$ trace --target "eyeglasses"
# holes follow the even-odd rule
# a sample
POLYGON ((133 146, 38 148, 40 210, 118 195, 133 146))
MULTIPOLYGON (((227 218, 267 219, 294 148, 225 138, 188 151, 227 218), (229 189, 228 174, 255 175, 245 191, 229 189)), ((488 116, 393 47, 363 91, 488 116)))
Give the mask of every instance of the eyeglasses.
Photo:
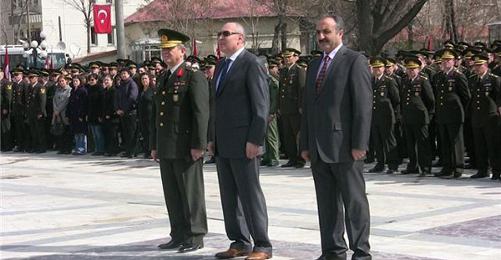
POLYGON ((242 34, 237 32, 224 31, 220 31, 222 32, 218 32, 217 35, 218 38, 222 36, 224 37, 228 37, 235 34, 242 34))

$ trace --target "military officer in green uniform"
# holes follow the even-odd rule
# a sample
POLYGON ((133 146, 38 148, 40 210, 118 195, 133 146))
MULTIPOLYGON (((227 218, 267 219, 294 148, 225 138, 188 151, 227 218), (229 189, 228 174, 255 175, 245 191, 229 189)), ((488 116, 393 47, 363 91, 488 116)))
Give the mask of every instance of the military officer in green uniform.
POLYGON ((300 120, 301 116, 300 109, 302 106, 302 95, 305 84, 306 70, 296 64, 297 61, 301 52, 292 48, 283 49, 282 55, 284 58, 284 65, 280 75, 279 98, 279 111, 281 126, 283 133, 283 144, 289 161, 280 167, 293 167, 300 168, 304 167, 305 161, 299 156, 298 149, 298 143, 297 143, 300 125, 300 120))
POLYGON ((26 134, 27 133, 25 125, 25 97, 24 93, 26 88, 26 84, 23 80, 23 69, 17 68, 12 71, 12 110, 12 115, 11 119, 13 122, 13 126, 15 145, 13 149, 14 152, 23 152, 27 148, 26 139, 27 139, 26 134))
POLYGON ((1 151, 9 151, 13 148, 12 135, 11 113, 12 93, 13 91, 12 86, 12 82, 5 78, 2 68, 0 68, 0 77, 1 99, 1 151))
POLYGON ((403 80, 403 86, 401 94, 402 121, 406 135, 406 140, 409 158, 409 163, 406 169, 401 172, 404 174, 419 173, 417 166, 419 164, 421 171, 420 175, 423 176, 431 173, 431 155, 429 137, 429 126, 431 114, 434 114, 434 97, 431 85, 426 77, 420 74, 421 62, 416 56, 410 56, 404 59, 407 75, 403 80))
POLYGON ((189 37, 181 33, 167 29, 162 29, 158 31, 160 38, 163 58, 168 66, 158 77, 158 87, 154 95, 152 112, 154 117, 151 128, 150 141, 151 155, 154 160, 159 161, 164 195, 171 226, 171 240, 167 243, 158 246, 162 249, 177 249, 182 253, 197 250, 203 247, 203 239, 207 232, 207 225, 202 166, 203 154, 207 146, 207 135, 209 115, 209 90, 207 81, 202 72, 188 69, 184 60, 186 50, 184 43, 189 41, 189 37))
POLYGON ((474 71, 476 76, 470 78, 470 88, 472 92, 471 107, 471 119, 476 155, 476 161, 478 172, 470 178, 479 178, 488 177, 489 165, 492 169, 492 179, 500 179, 501 171, 501 129, 500 125, 501 115, 501 77, 491 74, 488 68, 488 56, 484 53, 480 53, 473 56, 474 62, 474 71))
POLYGON ((273 167, 279 165, 279 145, 280 147, 279 138, 278 128, 277 121, 278 103, 279 87, 279 63, 273 59, 268 60, 269 81, 270 107, 269 111, 267 131, 265 140, 266 142, 266 152, 263 157, 261 164, 263 166, 268 166, 273 167))
POLYGON ((36 70, 30 70, 28 77, 30 81, 26 94, 26 112, 30 134, 30 138, 32 147, 32 152, 38 153, 42 153, 46 152, 46 146, 45 121, 47 116, 46 109, 46 88, 40 84, 39 80, 40 72, 36 70))
POLYGON ((464 166, 464 149, 463 126, 465 115, 465 110, 471 97, 467 82, 467 77, 454 66, 458 55, 453 49, 443 49, 437 52, 441 59, 441 71, 436 74, 434 79, 435 89, 435 117, 440 138, 440 146, 442 164, 443 168, 436 176, 443 177, 452 177, 457 178, 461 176, 464 166))
POLYGON ((384 73, 385 69, 385 63, 383 58, 379 57, 370 58, 370 63, 373 75, 372 81, 373 91, 373 106, 371 132, 371 138, 373 138, 373 145, 377 162, 374 168, 370 169, 369 172, 382 172, 385 168, 385 164, 388 164, 388 169, 386 173, 391 174, 398 170, 399 158, 396 139, 394 133, 394 128, 396 121, 396 114, 400 101, 399 93, 396 81, 384 73))

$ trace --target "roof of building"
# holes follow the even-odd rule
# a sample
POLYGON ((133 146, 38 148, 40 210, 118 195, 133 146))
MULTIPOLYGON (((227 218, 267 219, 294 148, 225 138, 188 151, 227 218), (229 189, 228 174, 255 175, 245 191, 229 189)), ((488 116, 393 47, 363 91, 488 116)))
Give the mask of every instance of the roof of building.
MULTIPOLYGON (((276 16, 272 6, 274 1, 270 0, 266 0, 260 1, 266 4, 261 4, 256 1, 246 0, 214 0, 212 1, 194 1, 190 2, 189 11, 193 19, 204 19, 208 18, 213 19, 224 19, 246 17, 271 17, 276 16)), ((170 19, 176 19, 179 15, 175 16, 169 15, 171 9, 179 8, 171 5, 172 1, 164 0, 154 0, 125 19, 125 24, 129 24, 141 22, 148 22, 167 21, 170 19)), ((182 10, 187 7, 178 7, 182 10)))

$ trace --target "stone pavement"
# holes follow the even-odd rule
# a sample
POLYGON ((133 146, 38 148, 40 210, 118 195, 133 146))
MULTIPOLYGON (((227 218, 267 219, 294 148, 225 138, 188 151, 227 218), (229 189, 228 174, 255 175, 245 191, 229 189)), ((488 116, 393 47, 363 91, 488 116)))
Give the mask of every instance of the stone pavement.
MULTIPOLYGON (((205 166, 205 187, 210 232, 205 240, 205 249, 186 254, 157 250, 156 245, 168 241, 169 227, 157 164, 147 160, 61 155, 50 152, 43 155, 2 153, 0 159, 1 173, 0 177, 1 259, 213 259, 214 253, 226 249, 229 243, 225 235, 216 174, 214 165, 205 166)), ((402 175, 366 174, 367 190, 371 208, 371 242, 374 259, 501 259, 501 182, 488 179, 472 180, 466 177, 474 172, 468 172, 464 178, 453 180, 402 175)), ((269 231, 274 248, 274 259, 314 259, 320 255, 319 233, 313 182, 309 169, 296 169, 262 168, 261 182, 267 200, 270 226, 269 231)))

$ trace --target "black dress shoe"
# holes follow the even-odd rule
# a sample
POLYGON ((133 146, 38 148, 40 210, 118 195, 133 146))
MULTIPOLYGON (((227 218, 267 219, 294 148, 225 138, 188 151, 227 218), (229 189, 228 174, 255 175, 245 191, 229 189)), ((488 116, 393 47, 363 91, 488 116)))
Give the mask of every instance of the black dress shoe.
POLYGON ((295 163, 291 161, 287 162, 287 163, 280 166, 280 167, 284 168, 287 167, 291 167, 295 166, 295 163))
POLYGON ((491 179, 494 180, 500 180, 501 178, 501 172, 493 172, 492 175, 491 179))
POLYGON ((406 170, 402 170, 401 173, 402 174, 415 174, 419 173, 418 169, 404 169, 406 170))
POLYGON ((377 165, 368 171, 370 173, 379 173, 384 171, 384 165, 376 164, 377 165))
POLYGON ((396 170, 390 169, 389 169, 384 173, 389 174, 394 174, 396 170))
POLYGON ((304 168, 305 164, 304 162, 298 162, 294 164, 294 167, 297 168, 304 168))
POLYGON ((167 243, 162 244, 158 245, 158 248, 161 249, 175 249, 181 246, 184 243, 180 242, 173 240, 172 240, 167 243))
POLYGON ((462 175, 462 171, 458 171, 456 170, 453 175, 453 178, 460 178, 462 175))
POLYGON ((488 173, 486 170, 479 170, 478 172, 470 177, 471 178, 473 179, 482 178, 488 177, 489 174, 488 173))
POLYGON ((446 170, 442 169, 439 173, 435 173, 434 176, 437 177, 448 177, 453 175, 453 172, 449 170, 446 170))
POLYGON ((178 253, 185 253, 195 251, 204 247, 203 243, 199 243, 195 244, 189 243, 191 244, 184 244, 178 249, 178 253))
POLYGON ((364 163, 369 164, 374 162, 375 160, 372 158, 368 158, 364 160, 364 163))

